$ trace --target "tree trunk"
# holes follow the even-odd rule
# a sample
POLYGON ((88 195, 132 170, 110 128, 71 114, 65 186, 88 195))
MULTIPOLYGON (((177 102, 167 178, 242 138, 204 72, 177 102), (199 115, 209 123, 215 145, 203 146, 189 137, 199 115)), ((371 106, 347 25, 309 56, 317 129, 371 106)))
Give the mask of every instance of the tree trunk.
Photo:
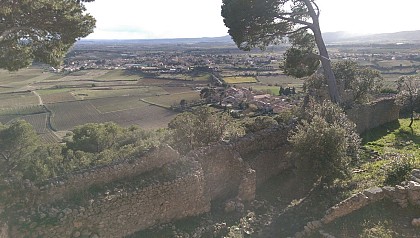
POLYGON ((321 61, 324 72, 324 76, 326 77, 327 81, 330 98, 333 103, 340 104, 340 96, 338 91, 336 79, 334 74, 328 52, 323 39, 320 28, 319 21, 319 17, 315 11, 313 6, 310 0, 304 0, 305 3, 308 9, 308 11, 311 17, 313 22, 310 27, 314 34, 315 40, 321 57, 321 61))

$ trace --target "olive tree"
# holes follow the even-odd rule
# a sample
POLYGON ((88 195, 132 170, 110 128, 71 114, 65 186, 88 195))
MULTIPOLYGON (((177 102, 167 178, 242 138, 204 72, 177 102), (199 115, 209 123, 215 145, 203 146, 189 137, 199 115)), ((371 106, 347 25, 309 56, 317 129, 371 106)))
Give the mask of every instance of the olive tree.
POLYGON ((411 128, 414 121, 414 113, 416 112, 420 112, 420 80, 418 77, 414 76, 402 76, 397 82, 397 84, 399 93, 397 96, 397 100, 396 100, 399 105, 404 106, 407 108, 410 115, 410 122, 409 127, 411 128))
POLYGON ((34 60, 56 66, 60 64, 63 57, 76 40, 89 34, 93 31, 95 24, 95 19, 90 15, 85 12, 84 2, 90 2, 94 0, 2 0, 0 4, 0 68, 11 70, 17 70, 29 66, 34 60))
MULTIPOLYGON (((222 13, 225 25, 229 28, 229 33, 239 48, 245 50, 249 50, 256 47, 264 48, 269 45, 279 43, 287 36, 292 36, 301 34, 306 35, 309 31, 313 33, 313 37, 319 54, 317 59, 321 61, 325 77, 328 82, 329 93, 331 100, 336 103, 340 103, 340 96, 337 87, 335 76, 333 72, 329 55, 322 36, 319 22, 320 10, 315 0, 266 0, 262 1, 254 0, 223 0, 222 13)), ((307 36, 302 42, 296 41, 296 46, 301 45, 307 47, 310 42, 307 36)), ((295 50, 293 55, 297 55, 295 50)), ((303 47, 295 47, 299 49, 303 47)))
POLYGON ((313 175, 319 177, 323 183, 331 183, 337 178, 344 178, 349 175, 350 162, 355 162, 358 158, 359 153, 360 139, 355 130, 355 124, 350 121, 340 107, 329 102, 324 102, 320 104, 316 103, 309 104, 307 109, 303 114, 301 123, 297 125, 296 129, 292 131, 289 140, 293 146, 292 153, 296 159, 296 163, 298 170, 308 175, 313 175))

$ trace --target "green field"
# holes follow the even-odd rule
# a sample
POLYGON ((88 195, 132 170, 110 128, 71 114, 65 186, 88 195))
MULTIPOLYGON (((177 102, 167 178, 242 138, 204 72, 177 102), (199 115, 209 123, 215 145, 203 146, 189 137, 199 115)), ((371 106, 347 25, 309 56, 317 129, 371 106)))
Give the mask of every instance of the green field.
POLYGON ((223 79, 226 83, 231 84, 249 83, 256 83, 257 81, 258 80, 254 77, 248 76, 231 76, 229 77, 223 77, 223 79))
POLYGON ((294 77, 281 74, 282 75, 270 76, 258 76, 257 78, 260 83, 271 86, 277 86, 290 87, 298 85, 303 85, 304 81, 301 79, 299 79, 294 77))

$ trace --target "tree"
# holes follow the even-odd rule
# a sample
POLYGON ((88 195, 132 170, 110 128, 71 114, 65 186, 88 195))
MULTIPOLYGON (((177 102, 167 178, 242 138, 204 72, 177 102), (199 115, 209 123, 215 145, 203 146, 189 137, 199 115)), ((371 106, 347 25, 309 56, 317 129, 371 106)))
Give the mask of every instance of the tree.
MULTIPOLYGON (((323 40, 319 23, 320 10, 314 0, 267 0, 263 1, 251 0, 223 0, 222 11, 221 13, 224 18, 224 23, 229 29, 229 33, 239 48, 245 50, 249 50, 252 48, 259 47, 263 49, 270 44, 278 44, 285 36, 293 36, 297 34, 306 34, 307 30, 312 31, 313 35, 319 54, 318 58, 322 64, 325 77, 328 82, 329 93, 331 100, 336 103, 340 103, 340 96, 338 92, 336 80, 332 68, 327 49, 323 40)), ((306 37, 303 46, 307 46, 310 38, 306 37)))
POLYGON ((382 84, 383 79, 379 71, 364 67, 359 66, 356 61, 347 60, 343 60, 345 61, 340 61, 333 64, 333 71, 337 79, 341 81, 344 85, 344 89, 353 91, 354 101, 360 103, 367 101, 369 98, 369 96, 380 91, 382 84))
POLYGON ((208 145, 211 143, 219 141, 226 136, 234 131, 231 123, 232 119, 227 113, 218 111, 209 107, 204 106, 196 108, 191 112, 185 112, 180 114, 170 122, 168 126, 173 132, 174 146, 182 153, 186 153, 191 150, 200 147, 208 145))
POLYGON ((402 76, 404 77, 400 77, 397 83, 399 93, 397 97, 397 103, 402 106, 406 106, 410 115, 410 122, 409 127, 411 128, 414 121, 414 113, 416 112, 420 112, 420 80, 418 77, 414 76, 402 76))
POLYGON ((35 131, 30 124, 23 120, 18 120, 0 130, 0 177, 8 177, 16 175, 16 173, 19 173, 18 176, 22 176, 23 167, 25 167, 25 161, 31 157, 30 156, 39 144, 39 139, 35 131))
POLYGON ((12 71, 29 66, 33 61, 37 61, 49 64, 53 66, 58 66, 62 59, 69 49, 80 37, 84 37, 92 32, 95 25, 95 19, 90 15, 85 13, 85 9, 84 2, 92 2, 92 0, 2 0, 0 4, 0 68, 7 69, 12 71))
POLYGON ((90 123, 84 125, 78 126, 73 130, 73 135, 72 140, 67 143, 68 148, 74 151, 81 151, 91 153, 99 153, 107 149, 114 147, 120 139, 123 134, 123 129, 114 123, 109 122, 104 124, 90 123))

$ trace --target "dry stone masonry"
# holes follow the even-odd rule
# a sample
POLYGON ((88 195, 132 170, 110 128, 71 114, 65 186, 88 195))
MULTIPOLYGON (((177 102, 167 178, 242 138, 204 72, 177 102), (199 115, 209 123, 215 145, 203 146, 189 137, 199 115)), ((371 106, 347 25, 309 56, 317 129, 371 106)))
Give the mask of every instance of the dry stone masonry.
MULTIPOLYGON (((210 211, 212 201, 218 199, 232 199, 243 202, 252 201, 255 197, 257 181, 263 181, 293 165, 282 152, 286 152, 288 127, 281 127, 264 130, 247 136, 231 143, 219 143, 193 151, 183 158, 169 146, 159 148, 134 161, 126 161, 81 172, 63 177, 50 180, 40 186, 33 185, 27 186, 31 193, 33 207, 16 212, 14 220, 5 225, 0 234, 5 237, 123 237, 143 229, 187 217, 199 215, 210 211)), ((235 205, 236 210, 241 206, 235 205)))
MULTIPOLYGON (((382 188, 376 187, 368 189, 360 193, 358 193, 328 209, 323 218, 320 220, 308 222, 308 223, 301 232, 296 233, 294 237, 298 238, 305 237, 319 230, 322 226, 330 223, 341 217, 348 215, 371 204, 382 200, 383 199, 389 199, 398 204, 404 208, 410 205, 420 207, 420 183, 416 182, 420 179, 420 170, 415 168, 412 172, 412 179, 417 181, 409 181, 406 186, 397 185, 393 187, 387 186, 382 188)), ((420 227, 420 218, 414 218, 412 222, 412 226, 420 227)), ((321 235, 325 232, 320 231, 321 235)))

